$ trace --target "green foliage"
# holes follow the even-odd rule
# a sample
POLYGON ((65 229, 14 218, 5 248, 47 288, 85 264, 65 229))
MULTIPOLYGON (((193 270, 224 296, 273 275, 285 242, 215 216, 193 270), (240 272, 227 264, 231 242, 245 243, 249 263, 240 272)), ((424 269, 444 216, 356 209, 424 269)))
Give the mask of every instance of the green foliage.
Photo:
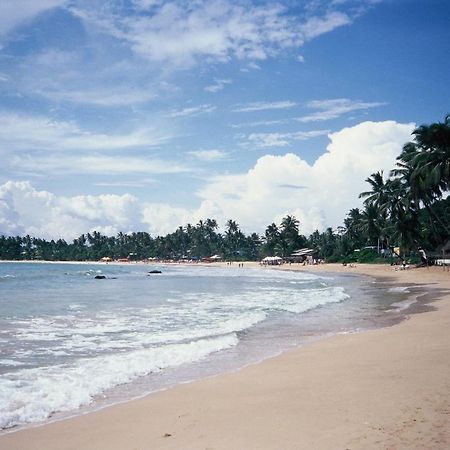
POLYGON ((362 263, 385 263, 387 262, 385 258, 380 257, 380 256, 376 250, 370 249, 363 249, 359 252, 354 253, 354 258, 355 262, 362 263))

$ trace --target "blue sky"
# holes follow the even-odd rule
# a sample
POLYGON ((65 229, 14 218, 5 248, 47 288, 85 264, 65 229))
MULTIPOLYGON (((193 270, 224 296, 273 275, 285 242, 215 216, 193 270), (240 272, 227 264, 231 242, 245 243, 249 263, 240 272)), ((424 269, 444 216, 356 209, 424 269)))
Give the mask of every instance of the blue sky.
POLYGON ((246 231, 263 232, 268 224, 292 213, 301 220, 302 233, 340 224, 349 208, 359 205, 358 193, 365 189, 364 179, 376 170, 389 170, 415 125, 441 120, 449 111, 450 51, 450 5, 445 0, 339 0, 269 1, 53 0, 5 0, 0 6, 0 233, 72 238, 95 229, 108 234, 138 230, 159 234, 211 216, 222 225, 231 217, 246 231))

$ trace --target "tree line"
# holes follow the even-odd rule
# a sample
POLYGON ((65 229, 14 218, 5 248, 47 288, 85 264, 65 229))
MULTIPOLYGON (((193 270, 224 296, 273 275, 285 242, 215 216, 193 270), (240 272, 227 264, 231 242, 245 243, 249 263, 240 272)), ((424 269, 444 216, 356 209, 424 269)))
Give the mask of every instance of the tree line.
POLYGON ((98 260, 103 257, 124 258, 139 260, 148 258, 171 259, 201 259, 216 254, 227 260, 257 260, 266 256, 275 256, 287 257, 299 248, 308 247, 316 250, 318 258, 330 261, 346 261, 355 257, 355 250, 367 248, 385 249, 399 246, 406 255, 413 253, 420 246, 433 250, 450 239, 450 199, 447 195, 450 189, 450 115, 444 121, 418 127, 413 132, 413 141, 405 144, 394 168, 387 175, 379 170, 366 179, 370 189, 360 194, 364 207, 351 209, 347 214, 342 226, 334 230, 329 228, 322 232, 315 231, 308 238, 300 233, 300 223, 293 215, 286 215, 279 224, 269 224, 263 235, 253 233, 246 235, 235 220, 228 220, 223 233, 218 232, 218 222, 214 219, 200 220, 196 225, 188 224, 164 236, 152 237, 148 232, 119 233, 115 236, 106 236, 96 231, 82 235, 69 243, 62 239, 48 240, 27 236, 0 236, 0 259, 13 260, 41 259, 46 260, 98 260))
POLYGON ((95 261, 107 256, 113 259, 127 258, 131 260, 139 260, 152 258, 165 259, 201 259, 218 254, 226 260, 256 260, 264 256, 277 254, 287 256, 300 246, 306 245, 307 239, 299 233, 299 221, 292 216, 287 215, 279 226, 272 224, 268 227, 264 237, 254 233, 247 235, 241 230, 239 224, 231 219, 227 221, 224 233, 218 233, 218 222, 214 219, 200 220, 196 225, 188 224, 184 227, 178 227, 175 231, 164 236, 152 237, 148 232, 119 233, 115 236, 106 236, 96 231, 82 235, 69 243, 62 239, 48 241, 43 239, 26 236, 0 236, 0 259, 13 260, 28 260, 32 259, 72 261, 90 260, 95 261))

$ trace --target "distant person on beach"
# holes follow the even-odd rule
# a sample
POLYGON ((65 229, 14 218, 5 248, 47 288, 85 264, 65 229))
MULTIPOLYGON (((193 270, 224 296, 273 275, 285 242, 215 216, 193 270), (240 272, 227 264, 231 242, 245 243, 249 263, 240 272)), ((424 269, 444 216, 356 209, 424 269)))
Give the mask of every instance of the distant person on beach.
POLYGON ((427 256, 425 250, 421 247, 419 247, 418 250, 420 254, 421 260, 421 266, 428 266, 428 261, 427 256))

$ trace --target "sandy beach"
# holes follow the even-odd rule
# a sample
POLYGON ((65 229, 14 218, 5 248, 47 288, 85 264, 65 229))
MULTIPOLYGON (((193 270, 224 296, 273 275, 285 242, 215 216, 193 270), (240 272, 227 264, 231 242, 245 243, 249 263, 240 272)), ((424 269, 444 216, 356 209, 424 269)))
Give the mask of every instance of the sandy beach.
POLYGON ((391 266, 360 265, 349 267, 330 264, 310 267, 286 266, 282 269, 339 272, 369 275, 402 286, 412 283, 424 286, 427 293, 419 301, 427 303, 429 311, 411 315, 408 320, 392 327, 356 334, 339 335, 286 353, 239 371, 179 386, 153 395, 82 416, 0 436, 0 450, 58 450, 81 449, 85 450, 208 449, 284 450, 303 449, 449 449, 450 442, 450 271, 437 267, 394 271, 391 266))

